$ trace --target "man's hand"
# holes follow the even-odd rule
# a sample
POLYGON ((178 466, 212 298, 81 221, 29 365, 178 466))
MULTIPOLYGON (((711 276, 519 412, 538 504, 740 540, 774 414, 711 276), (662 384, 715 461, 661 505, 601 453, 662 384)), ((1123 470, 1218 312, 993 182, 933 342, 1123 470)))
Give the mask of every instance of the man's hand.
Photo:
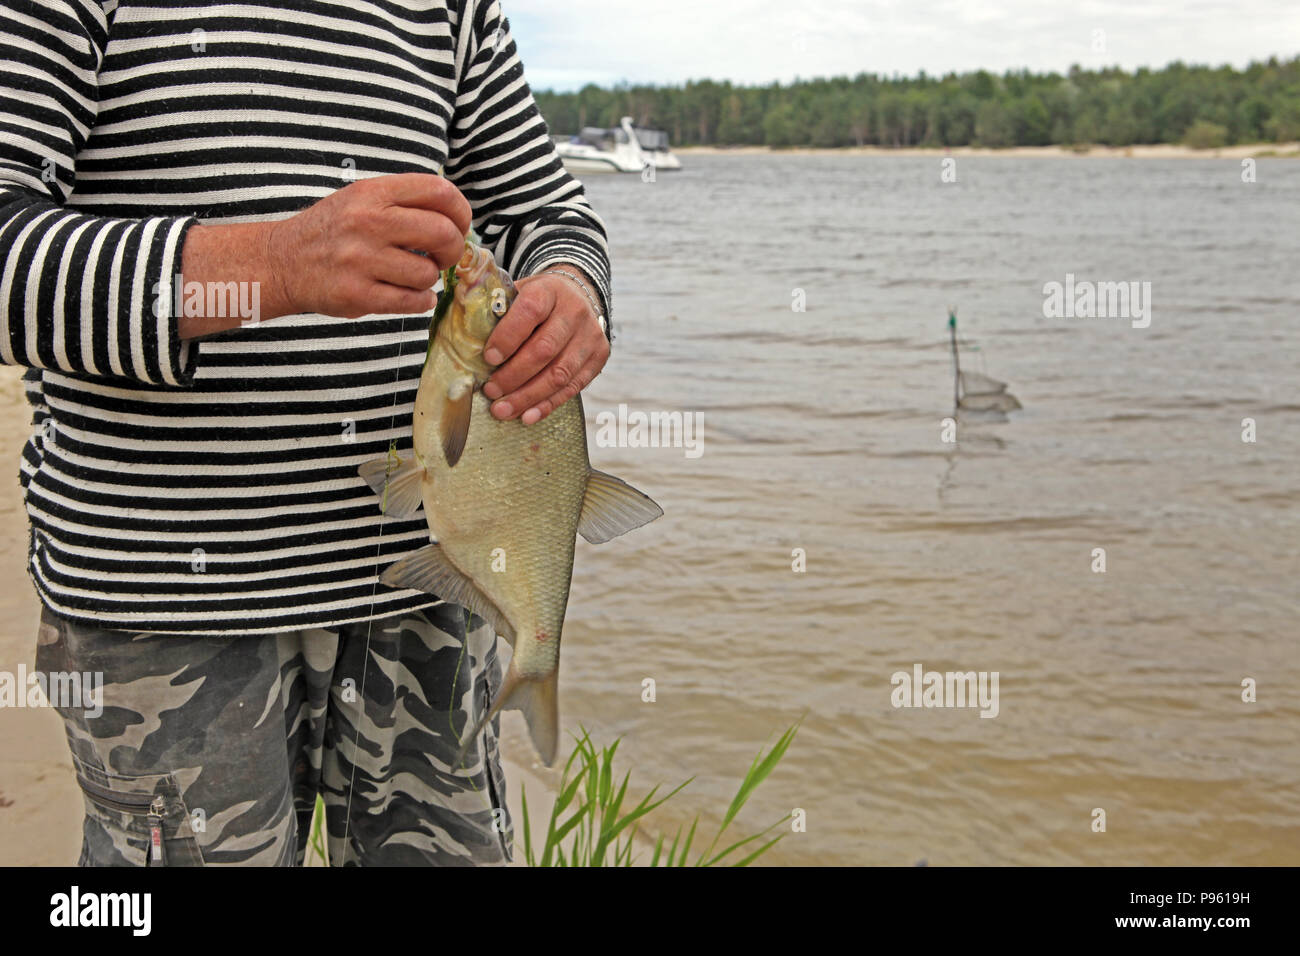
MULTIPOLYGON (((261 318, 311 312, 347 318, 377 313, 417 314, 431 310, 437 299, 432 291, 441 270, 458 262, 471 221, 471 207, 458 189, 444 178, 431 174, 411 173, 382 176, 349 184, 288 219, 280 221, 193 227, 186 237, 182 267, 185 281, 248 281, 261 283, 261 318)), ((181 316, 180 336, 189 339, 238 326, 239 318, 181 316)))
MULTIPOLYGON (((491 411, 499 420, 520 417, 525 425, 537 423, 586 387, 600 373, 610 354, 609 343, 591 303, 595 296, 587 282, 592 300, 568 276, 544 272, 518 281, 518 295, 485 344, 484 358, 491 364, 500 366, 483 387, 483 394, 492 401, 491 411)), ((578 272, 572 267, 566 266, 566 271, 578 272)))
POLYGON ((282 277, 285 296, 299 311, 351 318, 374 313, 417 314, 432 308, 436 298, 431 291, 441 271, 461 259, 472 210, 463 195, 447 179, 431 174, 410 173, 384 176, 356 182, 333 193, 297 215, 273 224, 268 240, 268 255, 277 274, 282 277))

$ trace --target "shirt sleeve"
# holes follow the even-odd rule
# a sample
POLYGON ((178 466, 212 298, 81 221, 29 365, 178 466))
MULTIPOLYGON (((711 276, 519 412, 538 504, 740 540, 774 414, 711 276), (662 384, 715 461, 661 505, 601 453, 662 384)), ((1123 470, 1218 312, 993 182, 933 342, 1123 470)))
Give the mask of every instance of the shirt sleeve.
POLYGON ((44 0, 0 5, 0 362, 76 374, 126 378, 152 385, 187 385, 195 373, 189 343, 181 340, 171 304, 172 277, 180 273, 184 236, 196 220, 186 217, 118 219, 82 214, 65 207, 75 181, 75 159, 96 121, 98 72, 108 37, 109 16, 96 0, 44 0))
POLYGON ((449 137, 449 155, 444 174, 463 192, 473 208, 475 230, 513 276, 529 276, 553 264, 570 263, 582 269, 593 281, 607 320, 606 333, 612 336, 610 266, 605 225, 586 200, 583 185, 565 170, 529 87, 507 21, 497 0, 462 0, 457 5, 457 93, 449 137))

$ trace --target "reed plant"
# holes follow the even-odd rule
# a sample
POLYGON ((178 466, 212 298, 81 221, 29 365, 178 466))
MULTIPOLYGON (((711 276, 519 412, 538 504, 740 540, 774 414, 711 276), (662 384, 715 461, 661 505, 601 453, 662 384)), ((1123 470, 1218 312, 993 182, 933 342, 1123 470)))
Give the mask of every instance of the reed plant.
MULTIPOLYGON (((598 749, 583 729, 566 764, 540 847, 533 849, 533 826, 529 814, 525 787, 521 793, 521 806, 524 858, 528 866, 630 866, 640 862, 635 851, 640 827, 646 816, 683 790, 693 777, 659 797, 661 786, 656 784, 637 804, 625 810, 630 771, 617 780, 613 764, 620 740, 598 749)), ((703 838, 697 839, 700 820, 698 814, 684 833, 680 826, 669 843, 664 834, 655 839, 648 866, 747 866, 772 848, 786 834, 768 835, 791 817, 786 815, 759 831, 718 848, 732 823, 750 797, 783 758, 799 727, 793 724, 766 753, 761 749, 749 767, 713 838, 701 849, 703 838)))

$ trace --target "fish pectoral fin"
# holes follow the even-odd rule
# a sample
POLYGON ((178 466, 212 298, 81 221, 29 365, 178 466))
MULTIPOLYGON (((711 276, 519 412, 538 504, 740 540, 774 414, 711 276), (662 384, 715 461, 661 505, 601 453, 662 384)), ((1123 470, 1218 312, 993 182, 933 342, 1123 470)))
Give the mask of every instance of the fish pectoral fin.
POLYGON ((418 512, 422 504, 422 481, 426 472, 413 457, 406 460, 394 454, 364 463, 358 469, 359 476, 380 496, 380 509, 386 515, 399 519, 411 517, 418 512))
POLYGON ((544 764, 549 767, 554 764, 558 748, 559 726, 558 695, 558 670, 541 679, 526 679, 517 672, 512 661, 497 697, 488 711, 463 737, 453 764, 453 772, 461 767, 467 751, 490 721, 502 710, 516 709, 523 713, 531 740, 544 764))
POLYGON ((663 510, 648 496, 617 478, 593 469, 589 474, 578 529, 579 533, 590 543, 599 544, 638 528, 662 516, 663 510))
POLYGON ((515 638, 514 629, 504 615, 481 589, 449 560, 439 544, 433 543, 422 548, 386 569, 380 577, 380 581, 387 586, 421 591, 433 594, 447 601, 461 605, 488 621, 499 635, 513 645, 515 638))
POLYGON ((458 380, 449 386, 442 405, 439 428, 445 457, 449 467, 454 467, 460 459, 466 445, 470 424, 474 386, 472 380, 458 380))

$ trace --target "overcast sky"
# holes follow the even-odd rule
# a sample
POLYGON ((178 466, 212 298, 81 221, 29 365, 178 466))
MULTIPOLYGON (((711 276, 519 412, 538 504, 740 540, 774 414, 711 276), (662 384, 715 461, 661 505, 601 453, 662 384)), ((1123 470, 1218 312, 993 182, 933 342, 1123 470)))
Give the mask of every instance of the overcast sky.
POLYGON ((1160 67, 1173 60, 1242 66, 1251 60, 1300 54, 1300 0, 833 0, 502 0, 531 83, 537 89, 573 90, 588 82, 606 86, 622 80, 665 84, 706 77, 744 83, 873 72, 886 75, 1017 69, 1064 72, 1073 62, 1085 66, 1160 67))

